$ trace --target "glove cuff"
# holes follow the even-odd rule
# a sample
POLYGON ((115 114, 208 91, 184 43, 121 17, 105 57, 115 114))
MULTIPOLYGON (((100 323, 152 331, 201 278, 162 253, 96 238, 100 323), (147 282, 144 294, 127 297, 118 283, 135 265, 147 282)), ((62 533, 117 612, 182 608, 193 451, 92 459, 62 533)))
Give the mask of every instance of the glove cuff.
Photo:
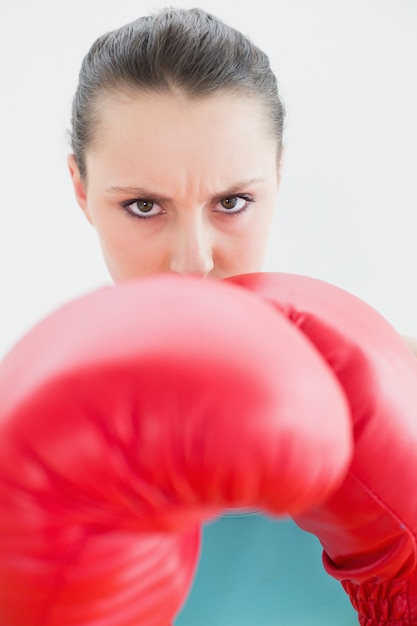
POLYGON ((359 585, 347 580, 342 581, 342 586, 349 595, 353 606, 358 614, 360 626, 412 626, 417 623, 417 576, 415 572, 409 579, 398 579, 387 583, 366 582, 359 585))

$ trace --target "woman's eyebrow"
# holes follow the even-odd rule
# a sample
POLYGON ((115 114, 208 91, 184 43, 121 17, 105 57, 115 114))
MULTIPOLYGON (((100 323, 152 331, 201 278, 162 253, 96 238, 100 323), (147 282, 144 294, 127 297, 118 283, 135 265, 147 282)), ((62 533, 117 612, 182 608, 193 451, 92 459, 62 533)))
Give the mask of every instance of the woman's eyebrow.
POLYGON ((251 179, 245 180, 233 184, 222 191, 213 195, 213 198, 224 197, 230 195, 234 195, 240 193, 249 187, 253 185, 258 184, 264 182, 264 179, 258 178, 251 179))
MULTIPOLYGON (((105 189, 105 193, 122 193, 134 197, 147 199, 148 198, 171 203, 172 199, 159 193, 143 187, 133 186, 121 186, 115 185, 105 189)), ((234 195, 255 184, 263 183, 265 179, 257 178, 251 179, 240 181, 229 186, 223 190, 212 194, 213 199, 230 195, 234 195)))
POLYGON ((105 193, 121 193, 130 196, 138 198, 159 200, 170 201, 170 198, 163 196, 159 192, 154 192, 150 189, 145 189, 144 187, 130 186, 116 186, 118 185, 105 188, 105 193))

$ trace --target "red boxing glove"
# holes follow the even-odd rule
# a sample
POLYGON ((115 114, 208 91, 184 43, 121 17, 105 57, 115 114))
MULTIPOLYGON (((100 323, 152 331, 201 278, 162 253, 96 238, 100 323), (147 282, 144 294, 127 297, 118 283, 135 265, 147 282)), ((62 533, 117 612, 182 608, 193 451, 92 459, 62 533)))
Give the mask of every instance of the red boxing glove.
POLYGON ((256 274, 237 277, 231 281, 261 295, 273 304, 278 312, 285 315, 311 342, 332 368, 343 387, 349 403, 354 437, 354 457, 345 481, 324 505, 313 507, 309 512, 296 517, 297 524, 318 536, 324 548, 324 564, 327 571, 342 583, 359 615, 362 626, 411 626, 417 624, 417 575, 416 571, 417 491, 417 361, 403 341, 386 321, 370 307, 345 291, 318 280, 300 276, 280 274, 256 274))
POLYGON ((351 457, 351 429, 347 403, 338 381, 317 352, 288 321, 260 298, 234 285, 175 276, 162 276, 102 289, 62 307, 24 337, 0 365, 0 623, 5 626, 167 626, 185 598, 191 582, 198 553, 199 525, 227 507, 254 506, 275 513, 298 513, 323 501, 342 482, 351 457))

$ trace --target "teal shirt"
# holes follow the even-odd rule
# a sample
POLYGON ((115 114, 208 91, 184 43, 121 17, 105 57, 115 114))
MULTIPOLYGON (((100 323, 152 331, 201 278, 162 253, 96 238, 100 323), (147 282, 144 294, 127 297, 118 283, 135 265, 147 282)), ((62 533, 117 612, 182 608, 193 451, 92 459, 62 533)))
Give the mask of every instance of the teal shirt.
POLYGON ((186 603, 175 621, 176 626, 357 626, 358 618, 339 582, 332 579, 324 570, 322 563, 322 548, 314 536, 301 530, 290 520, 276 520, 260 514, 227 514, 206 526, 203 533, 202 553, 194 584, 186 603))

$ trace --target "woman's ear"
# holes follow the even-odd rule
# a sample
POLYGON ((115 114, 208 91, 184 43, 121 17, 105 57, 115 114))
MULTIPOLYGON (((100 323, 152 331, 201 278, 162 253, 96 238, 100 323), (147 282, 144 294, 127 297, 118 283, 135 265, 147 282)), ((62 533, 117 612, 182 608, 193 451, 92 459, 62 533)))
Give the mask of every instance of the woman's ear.
POLYGON ((91 215, 88 209, 87 197, 84 182, 82 181, 78 165, 75 158, 74 154, 69 154, 67 161, 70 174, 72 181, 75 194, 77 202, 87 218, 92 225, 92 220, 91 215))

